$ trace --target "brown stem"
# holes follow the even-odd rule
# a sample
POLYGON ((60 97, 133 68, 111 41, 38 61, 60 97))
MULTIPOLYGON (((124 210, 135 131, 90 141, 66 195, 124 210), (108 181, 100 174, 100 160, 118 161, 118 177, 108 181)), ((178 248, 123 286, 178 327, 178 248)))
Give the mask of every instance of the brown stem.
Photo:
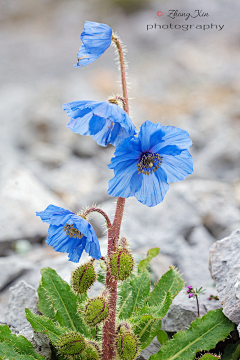
POLYGON ((196 294, 195 298, 196 297, 197 307, 198 315, 198 319, 200 317, 200 313, 199 306, 198 296, 196 294))
POLYGON ((102 209, 96 208, 92 207, 94 208, 91 208, 85 211, 82 216, 85 217, 92 212, 97 212, 99 213, 105 218, 107 225, 108 228, 111 227, 111 222, 108 216, 107 215, 102 209))
MULTIPOLYGON (((111 273, 111 269, 109 264, 109 260, 111 256, 117 249, 120 230, 123 214, 125 202, 124 198, 118 197, 114 221, 111 227, 108 228, 108 262, 106 274, 106 281, 105 285, 108 292, 108 305, 109 313, 103 327, 103 331, 102 360, 114 360, 116 356, 116 335, 115 320, 116 314, 117 292, 117 282, 114 278, 111 273)), ((122 99, 123 103, 123 108, 129 115, 129 105, 127 93, 127 85, 126 80, 125 65, 124 61, 123 50, 120 41, 117 37, 113 35, 112 39, 117 48, 119 56, 121 73, 121 78, 123 95, 122 99)))
POLYGON ((127 92, 127 88, 126 75, 124 59, 123 51, 120 40, 114 35, 112 35, 112 40, 116 46, 119 56, 120 65, 121 73, 121 77, 123 96, 124 100, 123 105, 124 110, 129 114, 129 105, 127 92))

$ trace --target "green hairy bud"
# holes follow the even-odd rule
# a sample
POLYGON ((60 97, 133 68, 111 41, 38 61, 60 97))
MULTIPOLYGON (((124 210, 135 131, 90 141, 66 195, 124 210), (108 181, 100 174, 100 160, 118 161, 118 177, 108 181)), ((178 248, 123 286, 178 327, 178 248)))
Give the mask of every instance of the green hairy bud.
POLYGON ((87 263, 83 265, 82 265, 75 270, 74 270, 72 274, 71 283, 73 290, 77 293, 81 294, 86 292, 93 284, 96 280, 96 274, 93 265, 92 261, 91 261, 87 263))
POLYGON ((86 342, 83 336, 75 332, 71 332, 60 337, 57 343, 57 348, 62 354, 67 355, 77 355, 81 353, 84 350, 86 346, 86 342))
POLYGON ((136 338, 129 332, 126 332, 118 337, 117 344, 117 350, 121 360, 132 360, 136 359, 138 352, 138 342, 136 338))
POLYGON ((101 353, 98 345, 92 341, 89 341, 86 349, 82 355, 81 355, 84 360, 99 360, 101 355, 101 353))
POLYGON ((87 304, 85 309, 84 318, 85 322, 90 326, 94 326, 98 324, 104 320, 107 317, 108 313, 108 305, 106 299, 102 297, 96 297, 98 298, 91 299, 87 304))
POLYGON ((112 274, 116 280, 124 280, 128 278, 132 271, 133 267, 133 259, 130 253, 125 249, 120 249, 111 257, 110 261, 110 265, 112 274))

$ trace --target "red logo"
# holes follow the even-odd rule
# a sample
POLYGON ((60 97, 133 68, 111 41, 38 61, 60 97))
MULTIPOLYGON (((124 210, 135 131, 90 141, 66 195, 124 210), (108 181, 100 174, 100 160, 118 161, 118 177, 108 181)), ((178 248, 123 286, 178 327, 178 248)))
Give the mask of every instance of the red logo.
POLYGON ((163 13, 162 11, 159 11, 155 14, 158 14, 156 15, 160 17, 164 14, 163 13))

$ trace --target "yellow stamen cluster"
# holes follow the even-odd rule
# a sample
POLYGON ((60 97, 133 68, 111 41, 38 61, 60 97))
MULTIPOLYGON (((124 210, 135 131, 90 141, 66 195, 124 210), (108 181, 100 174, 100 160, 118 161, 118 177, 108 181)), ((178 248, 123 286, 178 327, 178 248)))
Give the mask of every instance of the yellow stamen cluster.
POLYGON ((162 155, 161 157, 158 153, 154 153, 148 152, 142 155, 140 162, 136 165, 138 168, 138 173, 142 173, 145 175, 149 175, 156 171, 161 165, 162 161, 162 155))
POLYGON ((75 228, 73 224, 65 224, 65 227, 64 225, 63 229, 69 237, 81 239, 84 236, 79 230, 75 228))

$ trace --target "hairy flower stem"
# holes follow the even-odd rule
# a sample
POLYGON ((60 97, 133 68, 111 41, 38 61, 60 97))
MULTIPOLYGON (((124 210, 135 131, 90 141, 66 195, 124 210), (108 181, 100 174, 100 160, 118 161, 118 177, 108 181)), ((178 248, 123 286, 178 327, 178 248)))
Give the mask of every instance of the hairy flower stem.
MULTIPOLYGON (((107 319, 104 324, 103 331, 102 359, 103 360, 114 360, 116 356, 116 335, 115 320, 116 314, 117 292, 117 281, 113 278, 109 264, 109 260, 108 262, 106 277, 106 281, 105 285, 108 292, 108 305, 109 313, 107 319)), ((114 220, 112 226, 108 228, 108 259, 110 259, 111 255, 116 251, 118 244, 119 235, 120 231, 124 208, 125 200, 124 198, 118 197, 114 220)), ((125 68, 123 50, 119 39, 113 35, 112 39, 117 48, 119 56, 121 73, 122 88, 123 94, 123 108, 129 115, 129 105, 127 93, 127 88, 125 68)))
POLYGON ((112 35, 112 40, 116 47, 119 55, 120 66, 121 74, 121 79, 123 95, 123 108, 128 114, 129 116, 129 104, 127 92, 127 88, 126 75, 124 59, 123 51, 120 40, 114 35, 112 35))
POLYGON ((92 212, 97 212, 99 213, 104 217, 108 228, 111 227, 111 222, 108 216, 107 215, 102 209, 93 207, 91 208, 86 210, 82 215, 84 217, 88 217, 86 216, 92 212))

